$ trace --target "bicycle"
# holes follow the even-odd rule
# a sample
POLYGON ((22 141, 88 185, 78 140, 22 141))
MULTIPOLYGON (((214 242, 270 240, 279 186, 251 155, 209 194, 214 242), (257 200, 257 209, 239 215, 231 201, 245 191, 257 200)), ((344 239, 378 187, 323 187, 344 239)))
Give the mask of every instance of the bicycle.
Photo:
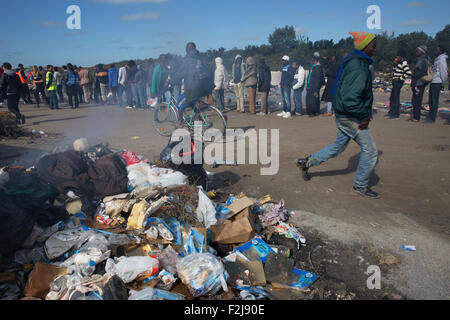
POLYGON ((185 95, 181 94, 178 100, 178 102, 172 94, 170 96, 169 102, 160 103, 156 108, 154 115, 154 127, 159 134, 163 136, 169 136, 178 128, 180 123, 182 125, 192 132, 199 127, 203 129, 216 129, 220 131, 222 135, 224 134, 227 126, 227 122, 222 112, 215 107, 202 102, 198 101, 193 104, 186 104, 185 95), (182 117, 182 122, 179 118, 180 114, 182 117), (202 122, 199 126, 196 122, 202 122))

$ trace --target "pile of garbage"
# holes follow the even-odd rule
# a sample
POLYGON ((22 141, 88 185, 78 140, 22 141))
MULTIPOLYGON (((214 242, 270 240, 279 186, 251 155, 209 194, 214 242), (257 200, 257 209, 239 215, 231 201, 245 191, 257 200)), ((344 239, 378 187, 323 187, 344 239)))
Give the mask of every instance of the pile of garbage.
POLYGON ((20 134, 21 130, 18 124, 18 123, 17 119, 14 114, 11 113, 6 111, 7 112, 0 112, 0 136, 11 137, 16 137, 20 134))
POLYGON ((201 186, 189 184, 189 177, 174 169, 157 167, 129 150, 112 150, 102 144, 89 148, 85 139, 76 140, 71 150, 43 155, 32 168, 3 168, 0 172, 0 212, 2 216, 0 224, 0 299, 51 300, 186 300, 199 299, 242 300, 259 300, 274 299, 271 291, 275 289, 304 290, 318 278, 315 274, 294 267, 289 248, 270 244, 271 235, 278 234, 296 241, 298 249, 306 245, 306 240, 297 228, 287 223, 291 213, 286 209, 283 201, 277 202, 266 196, 259 199, 251 199, 244 194, 228 195, 216 190, 206 190, 201 186))

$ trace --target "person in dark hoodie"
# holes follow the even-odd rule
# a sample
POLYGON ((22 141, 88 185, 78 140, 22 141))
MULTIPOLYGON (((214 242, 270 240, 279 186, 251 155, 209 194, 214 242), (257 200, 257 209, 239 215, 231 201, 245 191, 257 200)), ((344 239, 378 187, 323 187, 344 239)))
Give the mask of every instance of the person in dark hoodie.
POLYGON ((195 43, 189 42, 186 46, 186 55, 178 67, 173 74, 172 81, 176 82, 184 79, 184 92, 186 104, 191 105, 197 102, 201 98, 209 95, 215 87, 214 82, 214 76, 211 77, 211 73, 209 69, 205 64, 199 52, 196 48, 195 43))
POLYGON ((271 86, 271 72, 269 66, 266 64, 264 59, 260 59, 260 62, 258 70, 258 91, 260 92, 261 100, 261 111, 258 115, 265 115, 269 114, 269 108, 268 97, 270 92, 271 86))
POLYGON ((40 93, 48 105, 49 101, 46 95, 45 90, 45 81, 40 72, 39 71, 37 66, 33 66, 32 69, 32 79, 33 83, 35 86, 34 94, 37 106, 37 108, 40 108, 40 99, 39 95, 40 93))
POLYGON ((334 98, 335 121, 338 128, 337 139, 333 144, 308 157, 297 160, 297 164, 301 170, 304 180, 308 181, 310 177, 307 171, 312 167, 317 166, 331 158, 336 157, 344 151, 352 138, 361 147, 361 154, 357 172, 353 186, 354 192, 373 199, 379 198, 379 194, 369 189, 369 177, 377 161, 378 153, 375 143, 368 128, 372 116, 373 94, 371 73, 369 67, 373 62, 372 58, 376 51, 376 35, 363 32, 349 32, 354 36, 355 51, 344 59, 340 67, 333 92, 334 98))
POLYGON ((136 80, 135 78, 138 70, 136 64, 134 60, 131 60, 127 63, 126 68, 126 72, 127 76, 126 79, 127 101, 127 105, 126 109, 130 109, 135 108, 139 105, 139 100, 137 91, 136 80))
POLYGON ((23 87, 20 79, 18 75, 13 71, 10 63, 5 62, 2 67, 4 71, 0 79, 0 100, 6 100, 7 102, 8 110, 16 116, 18 122, 25 124, 25 116, 20 113, 19 106, 19 101, 22 93, 23 87))
POLYGON ((320 115, 320 92, 321 88, 325 83, 325 81, 322 67, 320 63, 320 54, 317 52, 315 52, 311 61, 312 65, 307 79, 306 107, 306 113, 311 117, 320 115))
POLYGON ((103 64, 98 64, 96 70, 96 78, 98 82, 100 88, 102 104, 105 104, 107 100, 108 88, 109 83, 108 78, 108 71, 105 70, 103 64))
POLYGON ((138 100, 137 105, 138 108, 145 108, 147 104, 147 95, 146 91, 147 81, 147 71, 140 65, 136 68, 138 69, 135 78, 136 87, 137 95, 138 100))
POLYGON ((336 56, 332 56, 330 59, 330 65, 326 73, 327 79, 326 86, 324 92, 322 96, 322 101, 326 102, 327 104, 327 112, 323 115, 326 116, 332 116, 333 110, 332 106, 333 98, 332 91, 334 87, 336 79, 339 69, 339 65, 336 60, 336 56))
POLYGON ((243 80, 245 87, 247 88, 249 104, 250 114, 255 115, 256 113, 255 107, 256 105, 256 96, 257 80, 258 82, 257 76, 257 72, 256 65, 253 58, 252 57, 248 57, 246 61, 245 70, 243 80))
POLYGON ((282 61, 283 68, 282 69, 282 73, 280 85, 282 98, 283 102, 283 112, 276 115, 285 118, 290 118, 292 109, 291 104, 291 91, 296 71, 290 64, 289 61, 290 60, 289 56, 283 56, 282 61))
POLYGON ((427 54, 428 47, 424 45, 417 47, 416 52, 417 60, 413 72, 412 77, 411 86, 413 93, 412 100, 413 110, 413 114, 410 121, 416 122, 420 122, 422 105, 424 92, 426 87, 428 83, 422 79, 428 74, 429 59, 426 54, 427 54))

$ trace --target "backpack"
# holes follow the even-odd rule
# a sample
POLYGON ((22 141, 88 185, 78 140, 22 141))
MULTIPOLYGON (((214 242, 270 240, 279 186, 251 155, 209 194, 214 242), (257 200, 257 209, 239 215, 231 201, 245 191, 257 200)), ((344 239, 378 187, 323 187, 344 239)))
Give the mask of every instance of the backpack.
POLYGON ((430 83, 432 81, 434 73, 433 72, 432 65, 431 63, 427 61, 427 75, 423 76, 420 80, 425 83, 430 83))

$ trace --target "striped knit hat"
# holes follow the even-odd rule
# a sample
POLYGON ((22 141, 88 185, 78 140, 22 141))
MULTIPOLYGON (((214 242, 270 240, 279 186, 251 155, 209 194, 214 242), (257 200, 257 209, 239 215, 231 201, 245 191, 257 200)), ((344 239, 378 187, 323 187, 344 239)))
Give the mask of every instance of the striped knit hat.
POLYGON ((361 50, 365 49, 376 37, 374 34, 372 34, 364 32, 349 32, 354 38, 354 44, 356 49, 361 50))

